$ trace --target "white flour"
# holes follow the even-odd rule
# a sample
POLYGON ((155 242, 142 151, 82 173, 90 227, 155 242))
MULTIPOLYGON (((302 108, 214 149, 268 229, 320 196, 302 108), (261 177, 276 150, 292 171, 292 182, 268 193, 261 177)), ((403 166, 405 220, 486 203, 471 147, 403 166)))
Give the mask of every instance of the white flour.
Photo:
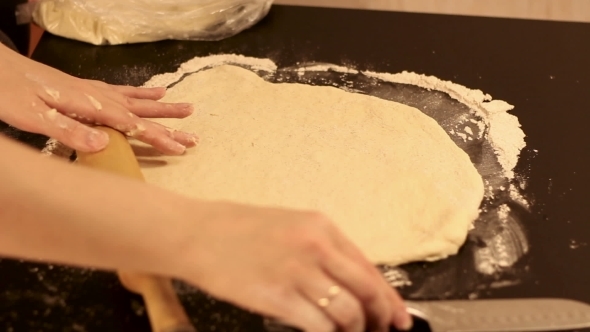
POLYGON ((277 70, 276 64, 269 59, 264 59, 248 57, 232 54, 226 54, 222 55, 214 55, 206 57, 196 57, 182 64, 175 73, 166 73, 154 76, 143 85, 143 87, 165 87, 178 81, 183 75, 196 72, 209 67, 213 67, 225 64, 232 64, 246 66, 254 70, 273 72, 277 70))
MULTIPOLYGON (((524 198, 520 192, 519 188, 514 185, 515 184, 510 184, 509 188, 507 189, 509 194, 510 199, 524 207, 528 209, 530 208, 530 203, 524 198)), ((522 187, 522 184, 519 184, 519 187, 522 187)))
MULTIPOLYGON (((514 178, 513 169, 517 164, 520 152, 526 145, 524 139, 525 135, 521 128, 517 117, 507 113, 515 107, 501 100, 493 100, 489 94, 485 94, 480 90, 473 90, 449 81, 445 81, 433 76, 427 76, 405 71, 395 74, 366 71, 362 74, 389 82, 415 85, 430 90, 435 90, 447 93, 451 97, 468 106, 486 121, 489 127, 488 138, 494 149, 506 177, 510 179, 514 178)), ((463 133, 456 133, 466 141, 468 136, 463 133)))
POLYGON ((354 74, 360 73, 358 72, 360 71, 354 69, 336 65, 328 64, 317 64, 319 65, 315 65, 298 68, 297 70, 299 73, 310 72, 318 72, 333 71, 341 73, 354 74))
POLYGON ((73 150, 64 145, 58 141, 52 138, 47 141, 45 146, 41 151, 42 154, 48 156, 53 156, 65 158, 69 158, 72 154, 73 150))
POLYGON ((510 212, 510 209, 508 205, 504 204, 500 206, 498 210, 498 216, 501 222, 505 223, 506 222, 510 212))
POLYGON ((412 284, 407 273, 403 270, 398 268, 392 267, 387 267, 383 274, 384 278, 388 281, 388 283, 394 287, 398 288, 402 287, 411 286, 412 284))

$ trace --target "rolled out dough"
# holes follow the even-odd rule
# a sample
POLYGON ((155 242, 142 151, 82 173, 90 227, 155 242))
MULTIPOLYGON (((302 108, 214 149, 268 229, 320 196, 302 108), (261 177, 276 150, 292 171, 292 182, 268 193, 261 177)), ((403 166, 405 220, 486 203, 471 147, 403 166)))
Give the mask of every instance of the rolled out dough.
POLYGON ((440 259, 456 253, 465 240, 472 221, 477 217, 484 191, 482 179, 465 152, 458 148, 435 121, 418 110, 401 104, 359 94, 349 93, 336 88, 293 84, 271 84, 246 69, 224 65, 190 75, 169 90, 164 101, 193 103, 197 111, 187 119, 163 119, 158 122, 176 129, 196 132, 201 138, 200 144, 180 157, 151 156, 139 158, 146 180, 151 183, 196 198, 211 200, 228 200, 259 205, 318 210, 329 216, 354 243, 375 263, 399 264, 412 261, 440 259))

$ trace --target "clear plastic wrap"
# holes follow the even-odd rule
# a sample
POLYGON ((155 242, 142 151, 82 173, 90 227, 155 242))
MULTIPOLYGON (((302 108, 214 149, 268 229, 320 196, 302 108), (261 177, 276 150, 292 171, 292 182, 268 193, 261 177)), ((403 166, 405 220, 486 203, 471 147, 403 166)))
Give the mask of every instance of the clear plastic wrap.
POLYGON ((183 40, 220 40, 234 35, 252 26, 266 16, 274 0, 38 0, 32 6, 32 17, 35 23, 53 34, 97 45, 149 42, 168 39, 183 40))

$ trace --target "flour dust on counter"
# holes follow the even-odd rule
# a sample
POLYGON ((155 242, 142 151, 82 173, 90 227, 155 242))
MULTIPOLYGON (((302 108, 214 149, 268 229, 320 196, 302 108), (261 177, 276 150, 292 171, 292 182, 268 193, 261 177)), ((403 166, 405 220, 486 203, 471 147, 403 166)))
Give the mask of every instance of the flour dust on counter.
MULTIPOLYGON (((527 276, 527 262, 528 242, 521 221, 530 211, 531 205, 524 194, 526 174, 516 174, 514 169, 519 161, 520 150, 525 147, 524 134, 517 117, 509 113, 513 106, 501 100, 493 100, 490 95, 436 77, 407 72, 397 73, 381 73, 364 70, 360 65, 319 63, 299 63, 291 67, 280 68, 270 59, 255 58, 234 54, 221 54, 203 57, 196 57, 182 64, 176 72, 159 74, 147 81, 143 86, 148 87, 165 86, 172 90, 194 74, 225 65, 237 66, 248 70, 270 83, 297 83, 315 86, 330 86, 354 94, 366 95, 415 108, 434 120, 454 143, 466 153, 483 181, 484 197, 479 208, 479 216, 469 225, 467 238, 458 254, 436 262, 418 262, 400 265, 382 264, 381 269, 391 284, 399 288, 405 298, 419 299, 428 298, 474 298, 487 289, 517 284, 527 276), (458 278, 465 278, 466 282, 457 283, 458 278)), ((64 157, 64 147, 58 142, 50 142, 45 152, 49 154, 54 150, 64 157)), ((175 164, 180 159, 175 159, 170 163, 175 164)))
MULTIPOLYGON (((59 329, 54 323, 68 316, 76 309, 71 303, 79 303, 79 298, 88 294, 83 285, 89 280, 96 277, 100 277, 101 273, 91 269, 78 269, 59 265, 28 263, 21 261, 3 261, 2 263, 11 267, 10 271, 27 281, 26 287, 20 287, 15 283, 15 279, 12 275, 4 276, 3 282, 7 289, 0 291, 3 301, 1 306, 5 311, 3 316, 0 320, 0 326, 4 327, 6 331, 53 331, 59 329), (37 317, 37 319, 23 319, 26 317, 37 317)), ((102 304, 95 304, 84 308, 76 320, 71 322, 69 326, 60 326, 60 331, 87 331, 90 326, 100 325, 95 319, 95 313, 102 310, 102 304)), ((117 288, 117 284, 101 280, 106 289, 117 288)))

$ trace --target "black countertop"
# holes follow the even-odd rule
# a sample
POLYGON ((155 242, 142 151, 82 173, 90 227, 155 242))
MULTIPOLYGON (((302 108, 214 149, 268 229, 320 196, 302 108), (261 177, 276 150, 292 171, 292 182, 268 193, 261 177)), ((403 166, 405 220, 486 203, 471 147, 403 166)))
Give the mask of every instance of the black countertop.
MULTIPOLYGON (((590 121, 590 107, 587 100, 590 87, 590 24, 350 10, 274 6, 267 18, 256 26, 236 36, 220 42, 186 42, 174 41, 110 47, 98 47, 45 34, 34 54, 34 59, 76 76, 103 80, 110 83, 140 85, 155 74, 173 71, 182 63, 194 57, 222 53, 233 53, 272 59, 280 67, 288 67, 300 62, 322 62, 340 64, 380 72, 412 71, 435 76, 486 92, 515 106, 511 113, 517 115, 527 136, 527 147, 523 150, 517 170, 529 180, 525 195, 533 204, 531 217, 526 220, 525 229, 531 247, 526 259, 527 277, 521 283, 507 287, 486 289, 479 297, 562 297, 590 302, 590 264, 586 264, 590 254, 590 204, 583 200, 590 185, 590 139, 585 128, 590 121)), ((148 324, 140 299, 123 290, 113 274, 108 273, 2 260, 0 264, 0 330, 13 331, 149 331, 148 324)), ((254 331, 262 329, 261 319, 211 299, 190 288, 179 285, 181 296, 199 331, 254 331)), ((43 146, 46 138, 4 128, 10 135, 38 148, 43 146)), ((448 292, 438 298, 465 298, 468 294, 448 292)))

